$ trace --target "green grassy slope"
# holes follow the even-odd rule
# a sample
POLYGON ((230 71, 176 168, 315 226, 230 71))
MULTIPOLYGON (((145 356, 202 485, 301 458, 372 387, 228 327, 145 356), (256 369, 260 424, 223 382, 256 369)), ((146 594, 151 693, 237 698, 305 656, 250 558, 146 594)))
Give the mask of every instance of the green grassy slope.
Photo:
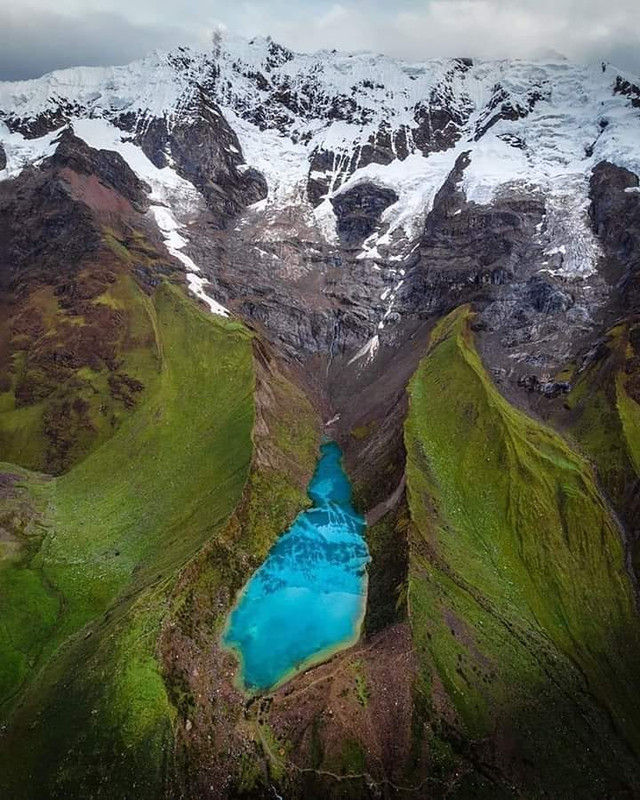
POLYGON ((272 545, 310 502, 306 490, 316 464, 321 436, 321 422, 306 396, 273 361, 265 362, 258 342, 256 378, 256 424, 254 430, 254 460, 242 499, 225 528, 188 567, 171 599, 171 611, 166 620, 162 639, 167 683, 178 715, 177 738, 179 745, 175 773, 175 796, 202 797, 210 785, 225 786, 230 797, 242 789, 271 794, 269 775, 274 768, 270 752, 257 747, 262 731, 248 716, 245 697, 232 688, 237 663, 234 655, 221 647, 221 635, 238 592, 263 561, 272 545))
POLYGON ((204 314, 176 288, 163 284, 150 299, 140 291, 137 301, 144 303, 154 334, 158 373, 147 381, 144 400, 124 419, 114 435, 64 476, 51 481, 34 474, 22 477, 26 523, 14 527, 11 555, 0 560, 0 683, 2 716, 8 720, 6 735, 0 742, 0 786, 12 797, 124 797, 143 773, 135 797, 157 797, 166 772, 166 746, 172 739, 172 712, 155 654, 155 645, 178 569, 223 526, 240 499, 251 464, 254 379, 251 338, 240 325, 204 314))
POLYGON ((562 408, 555 411, 554 420, 567 429, 597 466, 599 480, 632 534, 632 555, 636 570, 640 569, 640 544, 637 540, 640 533, 638 520, 640 513, 640 327, 638 323, 627 322, 619 324, 608 332, 594 359, 576 376, 572 390, 567 397, 562 408))
POLYGON ((513 408, 495 389, 475 350, 468 309, 461 308, 442 321, 432 335, 431 346, 410 385, 410 411, 406 426, 408 496, 413 521, 408 602, 414 641, 421 661, 422 679, 418 688, 427 725, 420 733, 433 754, 443 753, 443 769, 465 774, 459 763, 467 764, 467 777, 458 780, 458 796, 498 796, 518 790, 519 796, 588 797, 623 796, 640 776, 640 703, 637 690, 637 668, 640 646, 631 585, 625 570, 621 536, 595 484, 590 466, 557 434, 513 408))

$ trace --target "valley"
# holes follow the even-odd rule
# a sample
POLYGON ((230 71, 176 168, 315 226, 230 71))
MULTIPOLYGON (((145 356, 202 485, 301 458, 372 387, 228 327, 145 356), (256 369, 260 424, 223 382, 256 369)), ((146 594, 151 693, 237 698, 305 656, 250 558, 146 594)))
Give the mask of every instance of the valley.
POLYGON ((640 790, 638 563, 640 542, 640 87, 612 65, 579 66, 555 57, 537 62, 441 59, 415 64, 366 53, 295 53, 268 39, 244 40, 228 35, 208 49, 177 48, 122 67, 72 69, 0 87, 0 792, 13 800, 269 798, 633 798, 640 790))

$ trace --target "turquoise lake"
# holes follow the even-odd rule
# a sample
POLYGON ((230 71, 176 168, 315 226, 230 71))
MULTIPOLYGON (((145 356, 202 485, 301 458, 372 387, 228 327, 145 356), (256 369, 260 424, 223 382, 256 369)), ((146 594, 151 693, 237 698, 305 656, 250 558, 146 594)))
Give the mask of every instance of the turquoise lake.
POLYGON ((328 442, 321 446, 320 458, 307 492, 314 506, 299 515, 289 530, 282 535, 270 551, 265 561, 247 583, 229 617, 223 637, 223 645, 234 650, 240 660, 240 682, 245 690, 252 692, 270 690, 300 670, 355 642, 359 636, 366 603, 368 550, 364 536, 365 521, 351 506, 351 485, 342 467, 341 452, 337 444, 328 442))

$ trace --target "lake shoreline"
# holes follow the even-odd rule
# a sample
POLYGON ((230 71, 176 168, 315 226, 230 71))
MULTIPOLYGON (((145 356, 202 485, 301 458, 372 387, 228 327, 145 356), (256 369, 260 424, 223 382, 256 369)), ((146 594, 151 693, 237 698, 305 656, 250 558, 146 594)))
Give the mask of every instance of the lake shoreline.
MULTIPOLYGON (((248 699, 267 695, 277 691, 289 681, 311 669, 327 662, 340 653, 353 647, 360 641, 367 608, 369 578, 366 572, 364 578, 365 585, 360 614, 356 624, 357 629, 354 635, 328 647, 305 660, 300 666, 294 667, 275 684, 266 689, 249 689, 244 682, 243 677, 245 667, 241 649, 235 644, 228 643, 223 640, 229 624, 230 613, 220 638, 220 644, 222 649, 233 654, 238 662, 238 668, 234 677, 233 686, 248 699)), ((246 587, 239 592, 240 596, 246 587)), ((238 604, 234 603, 232 609, 238 604)))
POLYGON ((221 649, 232 652, 238 663, 233 685, 248 698, 273 692, 298 675, 355 645, 361 638, 367 606, 369 579, 367 568, 370 558, 365 532, 367 522, 351 505, 351 485, 343 467, 341 450, 334 441, 321 444, 319 458, 307 492, 314 505, 300 513, 290 527, 275 541, 266 557, 238 593, 228 613, 220 638, 221 649))

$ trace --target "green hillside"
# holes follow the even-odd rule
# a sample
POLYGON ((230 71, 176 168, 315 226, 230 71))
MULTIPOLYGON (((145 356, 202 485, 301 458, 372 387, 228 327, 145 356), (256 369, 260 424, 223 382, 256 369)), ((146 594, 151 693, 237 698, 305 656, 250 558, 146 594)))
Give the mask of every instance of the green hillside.
POLYGON ((599 479, 604 489, 635 538, 632 544, 632 554, 636 572, 640 566, 640 558, 638 521, 640 510, 640 324, 626 321, 609 330, 590 363, 580 371, 575 368, 574 385, 562 409, 557 409, 553 419, 566 428, 597 466, 599 479))
POLYGON ((474 346, 470 310, 462 307, 441 322, 432 335, 430 347, 410 385, 410 410, 405 432, 409 502, 413 521, 408 601, 413 635, 420 661, 425 730, 432 752, 442 752, 442 768, 458 774, 458 796, 497 796, 517 790, 520 797, 623 797, 639 774, 640 736, 640 703, 635 686, 640 645, 631 584, 626 572, 620 531, 597 488, 591 466, 557 434, 514 408, 501 396, 486 373, 474 346))
POLYGON ((3 509, 0 572, 0 713, 7 723, 0 746, 0 788, 6 797, 125 797, 139 775, 135 796, 156 798, 168 767, 173 715, 155 654, 156 641, 178 570, 224 525, 240 499, 251 465, 254 379, 251 337, 241 325, 203 313, 176 288, 162 284, 150 298, 131 284, 136 303, 143 307, 154 335, 155 373, 147 362, 144 396, 118 426, 116 433, 65 475, 54 479, 3 464, 3 509))
POLYGON ((109 439, 132 410, 139 406, 146 393, 154 391, 160 367, 155 312, 149 297, 152 285, 157 285, 159 277, 152 277, 145 291, 132 275, 133 267, 150 275, 171 273, 163 259, 141 234, 130 228, 116 239, 114 231, 104 231, 104 245, 99 254, 74 274, 44 272, 37 279, 32 275, 23 283, 28 290, 17 290, 5 297, 0 314, 0 460, 51 474, 66 472, 100 444, 109 439))

